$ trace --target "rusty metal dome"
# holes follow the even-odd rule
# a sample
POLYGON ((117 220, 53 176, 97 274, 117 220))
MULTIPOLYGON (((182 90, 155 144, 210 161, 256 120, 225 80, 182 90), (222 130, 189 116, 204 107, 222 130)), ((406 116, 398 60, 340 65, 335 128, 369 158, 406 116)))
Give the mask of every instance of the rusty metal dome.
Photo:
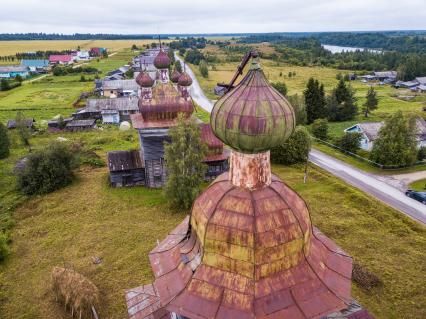
POLYGON ((174 83, 178 83, 179 79, 181 75, 182 74, 175 69, 172 73, 170 80, 174 83))
POLYGON ((179 78, 178 83, 181 86, 187 87, 191 85, 193 83, 192 79, 189 75, 189 74, 184 71, 179 78))
POLYGON ((283 143, 289 137, 293 131, 295 126, 295 115, 292 107, 285 97, 283 96, 269 84, 256 58, 255 58, 248 73, 237 86, 218 100, 212 110, 211 121, 212 128, 217 137, 234 149, 246 153, 257 153, 265 151, 283 143))
POLYGON ((140 86, 144 88, 152 87, 154 85, 154 81, 148 73, 143 71, 139 73, 136 79, 136 81, 138 84, 140 86))
POLYGON ((161 48, 157 56, 155 57, 154 62, 154 66, 158 69, 165 69, 169 68, 171 62, 169 57, 168 56, 161 48))

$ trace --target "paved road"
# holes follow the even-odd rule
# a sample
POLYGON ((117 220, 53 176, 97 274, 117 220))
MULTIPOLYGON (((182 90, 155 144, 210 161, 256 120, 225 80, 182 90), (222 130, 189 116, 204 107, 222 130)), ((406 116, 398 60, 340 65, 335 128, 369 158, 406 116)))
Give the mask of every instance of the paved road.
MULTIPOLYGON (((357 169, 352 166, 325 154, 317 150, 312 150, 310 154, 310 161, 323 169, 340 178, 355 187, 380 200, 390 206, 398 210, 420 222, 426 225, 426 206, 408 197, 401 191, 396 188, 389 185, 383 181, 378 180, 375 176, 357 169)), ((210 113, 214 105, 204 94, 193 72, 187 66, 186 70, 193 80, 193 84, 191 88, 191 94, 196 103, 210 113)), ((177 56, 175 57, 183 63, 181 58, 177 56)))
POLYGON ((426 225, 426 205, 405 196, 405 194, 396 188, 389 185, 382 181, 378 180, 375 176, 357 169, 343 162, 325 154, 317 150, 313 149, 310 154, 310 161, 316 165, 322 168, 368 194, 375 197, 383 202, 422 223, 426 225))
MULTIPOLYGON (((190 88, 190 94, 194 101, 204 109, 208 112, 211 112, 213 107, 213 102, 206 97, 196 78, 196 77, 192 70, 187 66, 186 67, 186 72, 190 75, 193 80, 193 84, 190 88)), ((181 62, 183 66, 183 61, 175 52, 175 58, 181 61, 181 62)))

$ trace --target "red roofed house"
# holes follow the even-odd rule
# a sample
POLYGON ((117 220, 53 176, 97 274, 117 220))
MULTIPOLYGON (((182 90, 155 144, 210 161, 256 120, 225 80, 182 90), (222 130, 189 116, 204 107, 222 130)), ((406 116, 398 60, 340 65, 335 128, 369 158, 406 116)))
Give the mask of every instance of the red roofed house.
POLYGON ((75 58, 71 55, 50 55, 49 58, 49 62, 52 64, 69 64, 73 63, 74 59, 75 58))

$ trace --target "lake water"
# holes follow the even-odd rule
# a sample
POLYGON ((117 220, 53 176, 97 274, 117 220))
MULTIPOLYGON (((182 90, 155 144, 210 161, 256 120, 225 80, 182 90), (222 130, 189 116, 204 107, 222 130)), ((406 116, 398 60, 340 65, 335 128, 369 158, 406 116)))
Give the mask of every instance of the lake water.
POLYGON ((371 52, 378 53, 382 52, 378 50, 364 48, 354 47, 349 47, 341 46, 329 45, 323 44, 322 46, 327 50, 331 51, 333 53, 340 53, 344 51, 349 52, 353 52, 357 50, 358 50, 362 51, 366 49, 371 52))

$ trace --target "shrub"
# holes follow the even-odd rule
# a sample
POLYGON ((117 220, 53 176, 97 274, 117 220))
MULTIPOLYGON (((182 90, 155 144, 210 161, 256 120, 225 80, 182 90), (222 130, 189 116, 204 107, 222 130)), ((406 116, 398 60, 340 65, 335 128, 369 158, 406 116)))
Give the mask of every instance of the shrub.
POLYGON ((8 240, 7 236, 4 232, 0 231, 0 261, 3 261, 9 254, 8 240))
POLYGON ((204 78, 208 78, 209 74, 208 68, 206 63, 205 60, 201 60, 199 64, 199 70, 201 74, 204 78))
POLYGON ((318 119, 314 121, 311 126, 311 131, 314 137, 315 137, 322 140, 327 140, 328 130, 328 121, 325 119, 318 119))
POLYGON ((272 83, 272 85, 278 92, 284 96, 288 95, 287 94, 287 87, 285 83, 283 82, 274 82, 276 83, 272 83))
POLYGON ((10 141, 6 127, 0 122, 0 159, 2 159, 8 157, 10 152, 10 141))
POLYGON ((71 183, 73 179, 73 174, 72 170, 76 164, 75 156, 69 146, 63 143, 52 143, 42 150, 37 151, 29 155, 24 168, 18 172, 18 188, 24 193, 29 195, 36 194, 43 194, 51 192, 61 188, 71 183))
POLYGON ((421 146, 423 147, 420 147, 417 154, 417 159, 420 161, 424 161, 422 160, 426 159, 426 148, 425 146, 421 146))
POLYGON ((344 150, 349 152, 354 153, 360 148, 360 144, 362 136, 362 134, 360 133, 355 132, 351 133, 347 132, 338 140, 338 146, 344 150))
POLYGON ((289 165, 299 163, 304 163, 307 161, 309 153, 311 146, 310 136, 306 128, 298 126, 288 140, 281 145, 272 149, 271 152, 271 161, 275 163, 289 165))
POLYGON ((354 262, 353 266, 352 275, 352 279, 361 287, 368 290, 381 284, 381 282, 380 278, 375 275, 375 274, 369 271, 356 262, 354 262))

